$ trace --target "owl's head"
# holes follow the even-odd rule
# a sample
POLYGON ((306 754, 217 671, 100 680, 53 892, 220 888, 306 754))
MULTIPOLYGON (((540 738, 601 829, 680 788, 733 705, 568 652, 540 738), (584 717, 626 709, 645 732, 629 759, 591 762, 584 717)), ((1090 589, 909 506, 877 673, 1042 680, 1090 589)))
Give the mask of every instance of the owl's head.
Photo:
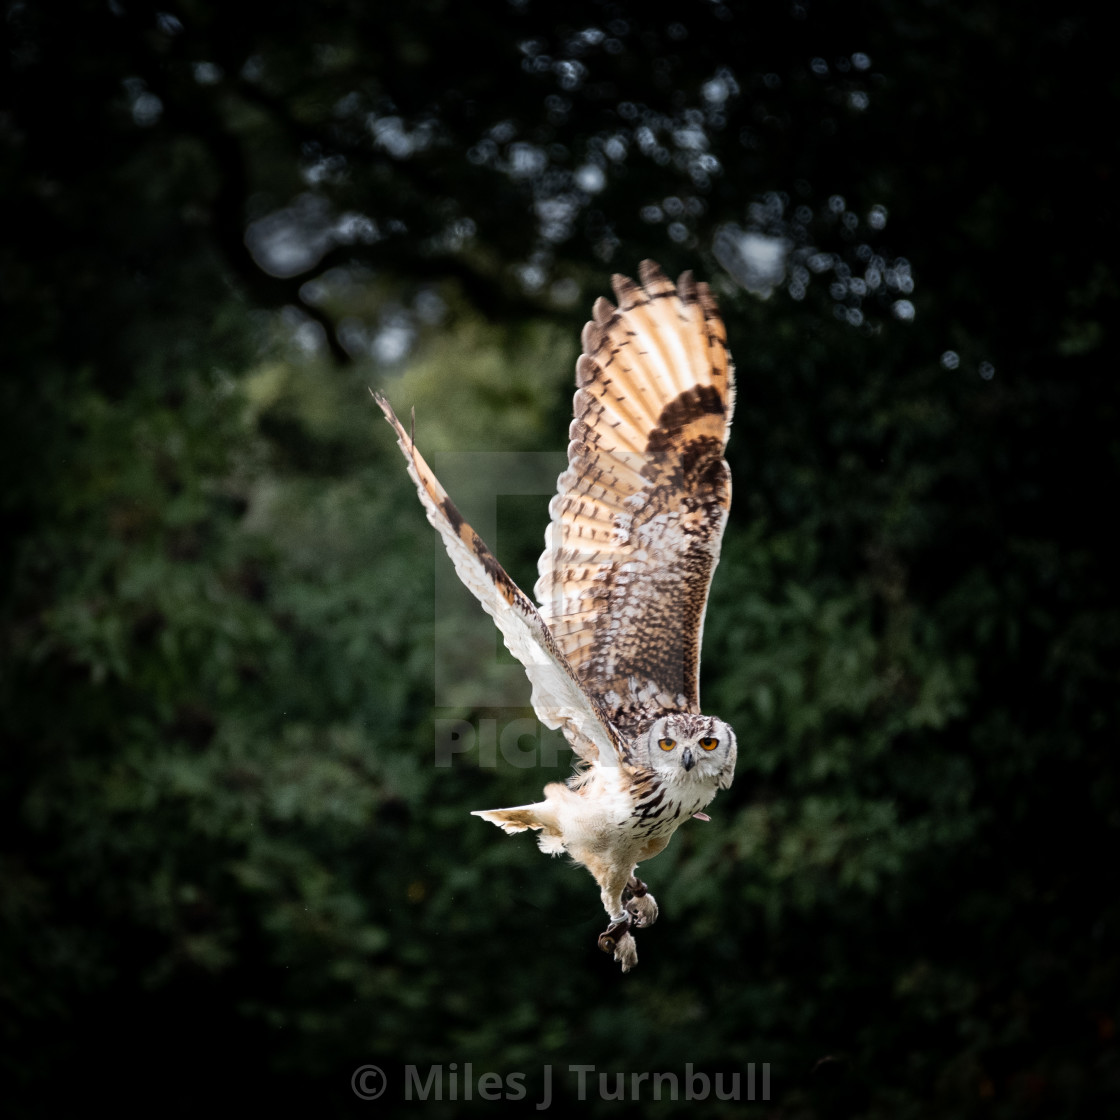
POLYGON ((674 713, 658 718, 647 731, 647 763, 651 768, 668 775, 675 780, 718 781, 719 788, 728 788, 732 782, 737 755, 736 737, 731 727, 716 717, 684 713, 674 713))

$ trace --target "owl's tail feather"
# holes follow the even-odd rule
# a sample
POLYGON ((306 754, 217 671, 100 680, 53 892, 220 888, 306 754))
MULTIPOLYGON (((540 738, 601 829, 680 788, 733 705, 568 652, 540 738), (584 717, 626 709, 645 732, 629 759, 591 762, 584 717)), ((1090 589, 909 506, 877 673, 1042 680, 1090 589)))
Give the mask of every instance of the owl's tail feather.
POLYGON ((545 825, 536 815, 537 805, 527 805, 513 808, 493 810, 475 811, 471 815, 477 815, 500 827, 508 833, 515 833, 524 831, 528 829, 540 829, 545 825))
POLYGON ((552 806, 546 802, 502 809, 473 811, 472 815, 480 816, 511 834, 531 830, 543 830, 543 834, 538 838, 538 845, 542 851, 551 854, 559 854, 564 851, 561 835, 552 806))

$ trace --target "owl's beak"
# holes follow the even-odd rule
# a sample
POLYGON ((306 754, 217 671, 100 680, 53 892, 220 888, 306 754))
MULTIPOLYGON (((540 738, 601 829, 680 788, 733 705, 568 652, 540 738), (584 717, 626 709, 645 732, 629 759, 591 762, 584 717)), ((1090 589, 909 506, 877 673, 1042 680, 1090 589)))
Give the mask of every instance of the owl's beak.
POLYGON ((686 747, 682 756, 682 764, 686 772, 691 770, 695 764, 695 758, 691 749, 686 747))

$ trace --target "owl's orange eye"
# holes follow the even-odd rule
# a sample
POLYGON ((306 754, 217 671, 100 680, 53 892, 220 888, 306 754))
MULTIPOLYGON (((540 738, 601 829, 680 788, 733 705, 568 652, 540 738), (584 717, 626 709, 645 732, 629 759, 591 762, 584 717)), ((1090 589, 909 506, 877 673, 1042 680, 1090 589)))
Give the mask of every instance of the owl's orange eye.
POLYGON ((659 745, 663 751, 667 751, 671 750, 675 747, 676 743, 675 739, 665 738, 659 739, 659 745))
POLYGON ((704 737, 699 740, 699 745, 704 749, 709 751, 715 749, 718 743, 717 739, 713 737, 704 737))

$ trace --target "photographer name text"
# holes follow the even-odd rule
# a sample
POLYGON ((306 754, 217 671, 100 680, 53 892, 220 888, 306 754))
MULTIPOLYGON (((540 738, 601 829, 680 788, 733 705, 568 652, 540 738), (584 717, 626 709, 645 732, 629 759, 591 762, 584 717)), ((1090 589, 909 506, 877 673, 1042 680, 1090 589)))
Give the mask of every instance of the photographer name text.
MULTIPOLYGON (((565 1067, 541 1066, 540 1087, 535 1109, 542 1112, 552 1105, 555 1079, 562 1082, 562 1090, 573 1090, 577 1101, 593 1099, 627 1101, 702 1101, 706 1100, 743 1101, 770 1101, 770 1063, 751 1063, 742 1070, 711 1072, 697 1069, 693 1063, 685 1063, 683 1071, 605 1072, 590 1064, 572 1064, 565 1067)), ((477 1072, 472 1062, 424 1066, 406 1065, 403 1070, 402 1097, 409 1101, 527 1101, 529 1094, 526 1073, 477 1072)), ((352 1088, 358 1097, 369 1100, 382 1096, 389 1082, 378 1066, 361 1066, 352 1076, 352 1088)))

